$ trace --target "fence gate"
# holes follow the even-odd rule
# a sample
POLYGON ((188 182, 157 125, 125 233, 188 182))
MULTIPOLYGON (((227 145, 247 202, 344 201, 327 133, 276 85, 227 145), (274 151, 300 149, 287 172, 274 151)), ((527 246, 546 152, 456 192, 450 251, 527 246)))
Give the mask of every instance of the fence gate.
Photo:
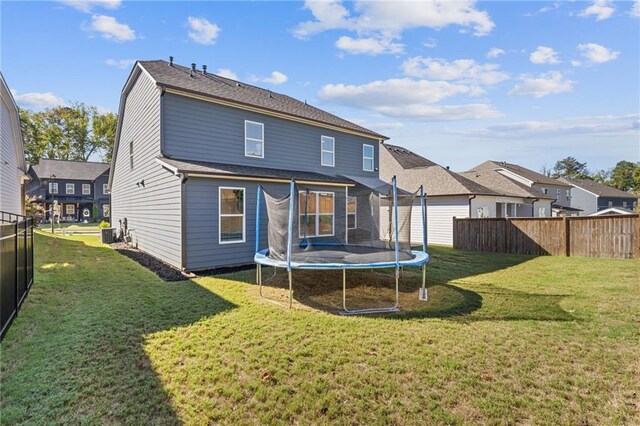
POLYGON ((0 339, 4 336, 10 325, 17 315, 19 309, 27 295, 30 288, 33 283, 34 273, 33 263, 34 259, 33 252, 33 218, 0 211, 0 339))

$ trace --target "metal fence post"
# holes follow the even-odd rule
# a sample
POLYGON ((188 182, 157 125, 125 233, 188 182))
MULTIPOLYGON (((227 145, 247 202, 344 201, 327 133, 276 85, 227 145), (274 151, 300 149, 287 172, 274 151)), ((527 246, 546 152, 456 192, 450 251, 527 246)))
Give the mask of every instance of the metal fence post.
POLYGON ((15 277, 14 279, 15 295, 14 299, 15 303, 15 314, 14 319, 18 314, 19 299, 18 290, 18 232, 18 221, 16 220, 14 227, 14 261, 15 277))

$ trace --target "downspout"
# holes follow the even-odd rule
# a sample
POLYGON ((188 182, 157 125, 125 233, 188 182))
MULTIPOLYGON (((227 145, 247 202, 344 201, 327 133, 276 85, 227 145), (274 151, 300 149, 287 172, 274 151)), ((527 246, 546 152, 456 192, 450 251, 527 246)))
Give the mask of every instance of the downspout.
POLYGON ((181 192, 180 190, 181 212, 181 216, 180 220, 181 224, 181 271, 186 272, 187 259, 186 240, 186 201, 185 199, 186 183, 189 177, 183 173, 177 175, 180 179, 181 192))
POLYGON ((535 199, 533 199, 532 204, 532 217, 535 217, 535 207, 534 209, 535 202, 539 201, 539 199, 537 198, 535 199))
POLYGON ((160 152, 161 156, 165 156, 165 152, 164 123, 164 102, 166 91, 166 87, 161 85, 160 106, 160 110, 159 115, 160 113, 160 152))
POLYGON ((476 198, 477 196, 478 195, 474 195, 470 196, 468 201, 469 205, 469 218, 472 218, 472 200, 476 198))

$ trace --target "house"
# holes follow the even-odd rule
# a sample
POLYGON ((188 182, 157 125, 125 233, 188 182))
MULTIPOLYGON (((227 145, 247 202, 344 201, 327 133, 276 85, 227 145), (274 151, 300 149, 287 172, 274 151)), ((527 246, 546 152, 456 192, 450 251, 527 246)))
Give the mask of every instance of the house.
POLYGON ((538 208, 539 212, 534 216, 549 216, 553 214, 552 208, 558 214, 569 214, 575 211, 572 209, 563 209, 563 207, 571 208, 571 186, 563 182, 519 165, 511 163, 494 161, 487 161, 473 168, 473 171, 478 172, 485 170, 492 170, 533 190, 534 195, 540 195, 547 199, 552 199, 552 206, 548 208, 543 212, 542 207, 539 203, 538 208))
POLYGON ((25 184, 28 180, 21 129, 18 108, 6 82, 3 76, 0 72, 0 106, 1 110, 0 141, 0 211, 15 214, 24 214, 25 184))
MULTIPOLYGON (((402 147, 384 143, 380 150, 380 178, 387 181, 396 175, 404 190, 413 191, 422 184, 426 195, 427 219, 427 239, 429 244, 444 245, 453 246, 453 218, 482 217, 495 217, 497 203, 506 201, 514 203, 523 202, 519 197, 505 197, 490 189, 431 161, 407 149, 402 147)), ((412 230, 411 235, 414 243, 421 243, 422 220, 420 206, 416 203, 412 217, 412 230)))
MULTIPOLYGON (((287 195, 292 177, 312 193, 318 211, 310 238, 345 234, 347 229, 335 229, 331 218, 357 212, 357 206, 347 202, 349 189, 363 184, 379 185, 379 144, 386 137, 288 96, 208 73, 205 65, 201 68, 180 66, 170 61, 157 60, 136 62, 121 93, 116 139, 109 180, 112 205, 111 224, 125 231, 128 239, 141 250, 177 268, 193 271, 253 263, 256 246, 257 187, 261 184, 268 192, 287 195)), ((267 219, 263 216, 259 247, 267 247, 267 219)))
POLYGON ((28 174, 31 179, 27 187, 27 195, 43 206, 48 220, 50 213, 51 205, 55 200, 61 207, 61 221, 86 221, 108 220, 110 213, 110 197, 108 187, 109 163, 41 159, 38 165, 29 165, 28 174))
POLYGON ((638 212, 627 209, 618 207, 609 207, 611 208, 606 208, 597 212, 589 214, 589 216, 597 216, 618 215, 634 215, 638 212))
POLYGON ((558 181, 572 186, 571 196, 571 207, 581 209, 583 215, 590 215, 605 209, 612 208, 618 208, 636 211, 638 201, 637 197, 630 193, 590 180, 585 179, 559 178, 558 181))
POLYGON ((554 199, 550 196, 543 193, 519 181, 506 176, 498 170, 491 168, 482 168, 475 170, 459 173, 464 177, 488 188, 499 194, 501 198, 497 199, 495 204, 495 208, 490 210, 487 217, 549 217, 551 213, 551 206, 554 199))

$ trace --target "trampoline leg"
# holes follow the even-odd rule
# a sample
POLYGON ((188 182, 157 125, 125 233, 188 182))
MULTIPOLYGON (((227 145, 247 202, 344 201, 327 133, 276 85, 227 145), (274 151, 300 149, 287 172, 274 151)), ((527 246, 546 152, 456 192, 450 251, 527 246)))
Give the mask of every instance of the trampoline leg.
POLYGON ((258 264, 256 272, 257 276, 257 282, 259 286, 259 293, 260 297, 264 297, 262 291, 262 265, 260 264, 258 264))
POLYGON ((342 279, 343 289, 343 309, 346 311, 348 311, 346 304, 346 269, 343 269, 342 279))
POLYGON ((399 305, 399 282, 401 271, 402 270, 396 270, 395 285, 395 304, 394 308, 397 308, 399 305))
POLYGON ((292 288, 292 271, 290 270, 288 271, 289 289, 289 308, 292 308, 293 293, 292 288))
POLYGON ((426 264, 422 266, 422 285, 419 292, 419 300, 423 301, 427 301, 428 300, 428 296, 426 286, 426 264))
POLYGON ((346 301, 346 270, 347 269, 343 268, 343 276, 342 280, 343 288, 343 311, 339 312, 342 315, 353 315, 372 314, 387 313, 398 312, 399 300, 399 272, 397 269, 395 274, 396 284, 396 290, 395 305, 390 307, 370 308, 359 309, 351 310, 347 308, 346 301))

